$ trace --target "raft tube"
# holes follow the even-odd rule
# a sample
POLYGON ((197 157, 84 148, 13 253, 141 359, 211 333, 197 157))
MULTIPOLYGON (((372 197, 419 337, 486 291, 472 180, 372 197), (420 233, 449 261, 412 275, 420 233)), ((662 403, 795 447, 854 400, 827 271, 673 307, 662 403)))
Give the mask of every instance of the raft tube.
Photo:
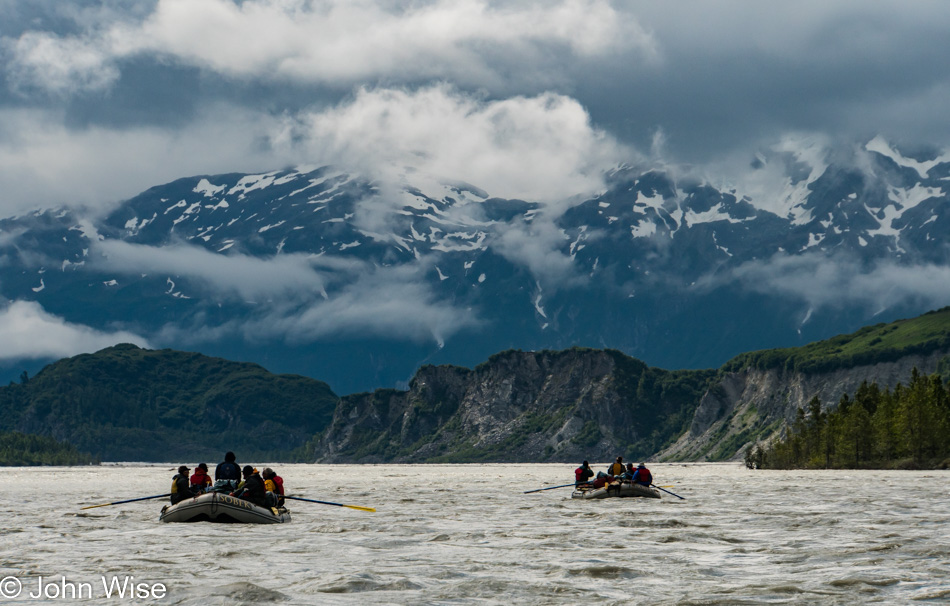
POLYGON ((600 488, 586 487, 582 487, 576 490, 572 494, 572 498, 577 499, 600 499, 616 497, 632 497, 661 498, 660 492, 652 487, 628 483, 612 483, 600 488))
POLYGON ((224 494, 211 492, 171 505, 166 505, 161 511, 160 522, 197 522, 270 524, 291 522, 290 512, 284 508, 267 508, 258 506, 248 501, 224 494))

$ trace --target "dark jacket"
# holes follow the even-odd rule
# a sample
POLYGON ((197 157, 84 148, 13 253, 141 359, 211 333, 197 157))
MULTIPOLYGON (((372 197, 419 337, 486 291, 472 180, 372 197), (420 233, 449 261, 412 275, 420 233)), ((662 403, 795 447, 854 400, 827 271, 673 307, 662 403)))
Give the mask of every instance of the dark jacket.
POLYGON ((241 481, 242 476, 240 467, 234 462, 224 461, 226 462, 219 463, 215 471, 215 481, 222 479, 229 480, 241 481))
POLYGON ((266 492, 263 479, 258 473, 254 473, 247 478, 243 488, 236 496, 249 501, 260 506, 265 506, 265 496, 266 492))
POLYGON ((171 489, 171 503, 176 504, 181 501, 197 496, 190 488, 188 474, 176 474, 173 478, 171 489))

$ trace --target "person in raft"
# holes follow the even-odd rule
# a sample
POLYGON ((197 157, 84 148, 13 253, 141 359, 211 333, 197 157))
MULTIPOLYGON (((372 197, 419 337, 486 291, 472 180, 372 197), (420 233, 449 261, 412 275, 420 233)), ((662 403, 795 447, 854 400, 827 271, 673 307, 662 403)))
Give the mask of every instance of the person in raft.
POLYGON ((645 486, 649 486, 652 484, 653 480, 651 472, 646 468, 645 464, 641 462, 638 466, 637 470, 633 473, 632 480, 633 483, 645 486))
POLYGON ((266 467, 261 474, 264 481, 266 502, 268 506, 275 507, 283 506, 284 502, 284 493, 283 480, 272 468, 266 467))
POLYGON ((622 456, 618 456, 615 462, 609 465, 607 469, 607 474, 613 476, 619 476, 623 474, 625 470, 622 460, 622 456))
POLYGON ((241 470, 236 461, 235 453, 228 451, 225 456, 225 460, 217 465, 214 477, 215 481, 222 480, 232 480, 238 482, 241 480, 241 470))
POLYGON ((206 492, 209 487, 213 484, 211 477, 208 474, 208 467, 206 463, 199 463, 195 469, 195 473, 191 476, 190 481, 192 491, 201 493, 206 492))
POLYGON ((589 467, 589 462, 585 460, 580 467, 575 470, 575 486, 579 486, 588 482, 589 478, 594 477, 594 471, 589 467))
POLYGON ((189 468, 183 465, 178 468, 178 473, 173 477, 170 497, 172 506, 184 500, 197 496, 190 488, 189 479, 189 468))
POLYGON ((231 495, 248 501, 254 504, 262 507, 266 506, 265 502, 266 494, 264 482, 259 473, 252 467, 248 465, 243 468, 244 482, 243 487, 238 491, 231 495))

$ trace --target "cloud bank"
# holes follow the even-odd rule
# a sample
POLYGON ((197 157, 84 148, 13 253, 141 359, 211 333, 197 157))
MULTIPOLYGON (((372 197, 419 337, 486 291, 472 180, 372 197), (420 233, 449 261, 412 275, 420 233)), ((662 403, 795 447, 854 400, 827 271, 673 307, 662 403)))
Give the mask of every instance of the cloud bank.
POLYGON ((149 341, 141 336, 127 331, 104 332, 85 326, 68 322, 62 318, 48 313, 37 302, 17 301, 11 303, 0 311, 0 342, 4 343, 0 350, 0 361, 30 359, 59 358, 94 352, 119 343, 131 343, 144 347, 150 347, 149 341))

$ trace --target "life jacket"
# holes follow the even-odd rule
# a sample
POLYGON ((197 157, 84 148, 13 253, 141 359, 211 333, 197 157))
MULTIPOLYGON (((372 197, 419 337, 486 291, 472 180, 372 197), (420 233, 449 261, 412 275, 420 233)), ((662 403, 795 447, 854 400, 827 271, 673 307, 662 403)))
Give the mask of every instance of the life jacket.
POLYGON ((644 468, 639 468, 634 472, 633 479, 634 482, 648 486, 652 483, 652 474, 647 468, 643 467, 644 468))
POLYGON ((170 497, 172 504, 176 504, 182 500, 195 496, 190 489, 188 476, 183 474, 176 474, 173 478, 170 493, 171 491, 170 497))
POLYGON ((583 483, 589 478, 593 476, 593 471, 588 468, 581 466, 575 470, 575 479, 576 483, 583 483))
POLYGON ((204 470, 199 468, 191 477, 190 480, 191 485, 196 487, 203 488, 212 484, 212 480, 210 476, 204 470))
POLYGON ((608 473, 611 475, 618 476, 624 473, 625 468, 622 463, 614 462, 608 468, 608 473))
POLYGON ((242 477, 241 468, 234 462, 227 461, 221 463, 216 467, 215 476, 215 480, 223 479, 240 481, 242 477))

